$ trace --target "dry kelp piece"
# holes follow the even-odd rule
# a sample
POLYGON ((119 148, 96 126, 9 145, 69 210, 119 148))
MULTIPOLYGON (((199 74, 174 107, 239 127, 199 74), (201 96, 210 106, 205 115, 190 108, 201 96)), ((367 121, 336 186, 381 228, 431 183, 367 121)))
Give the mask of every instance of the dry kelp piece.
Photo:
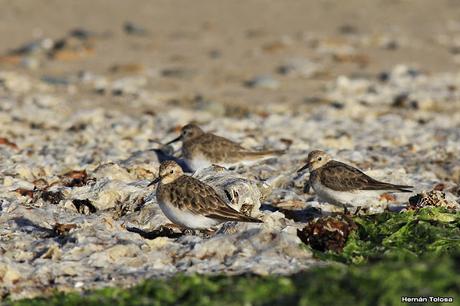
POLYGON ((419 209, 427 206, 442 207, 453 210, 459 210, 459 205, 446 199, 446 195, 444 192, 437 190, 432 190, 430 191, 424 191, 421 193, 416 195, 409 198, 409 204, 408 208, 414 210, 419 210, 419 209))
POLYGON ((34 203, 38 201, 40 199, 51 204, 52 204, 56 205, 60 203, 60 201, 65 199, 65 198, 64 194, 60 191, 51 191, 35 189, 31 190, 30 189, 19 188, 15 190, 14 191, 18 193, 22 196, 27 196, 33 199, 32 202, 34 203))
POLYGON ((297 230, 298 237, 306 244, 310 245, 314 249, 324 252, 330 250, 336 252, 341 252, 346 243, 347 239, 351 232, 357 228, 356 224, 350 219, 345 218, 340 220, 338 217, 322 217, 311 221, 301 230, 297 230))
POLYGON ((130 201, 117 201, 117 204, 111 209, 109 209, 113 211, 113 217, 116 221, 117 220, 126 215, 129 213, 141 211, 140 210, 144 207, 145 203, 145 198, 142 196, 132 202, 130 201))
POLYGON ((148 232, 138 228, 132 227, 126 227, 127 231, 136 233, 140 235, 142 237, 146 239, 151 239, 151 240, 155 239, 159 237, 176 238, 183 236, 183 233, 179 233, 168 227, 164 226, 161 226, 157 229, 152 230, 154 231, 148 232))
POLYGON ((13 191, 21 195, 22 196, 29 196, 27 197, 33 198, 35 190, 33 190, 22 188, 18 188, 13 191))
POLYGON ((55 192, 51 191, 39 191, 37 194, 42 200, 56 205, 60 203, 60 201, 65 199, 65 197, 62 192, 58 191, 55 192))
POLYGON ((53 230, 56 235, 64 235, 71 231, 73 229, 77 228, 77 225, 75 224, 65 224, 57 223, 53 226, 53 230))
POLYGON ((9 139, 2 137, 0 137, 0 145, 5 145, 14 149, 18 149, 18 146, 14 143, 9 140, 9 139))
POLYGON ((83 186, 87 183, 88 179, 88 176, 85 170, 74 170, 66 173, 61 176, 62 184, 63 186, 70 187, 79 187, 83 186))
POLYGON ((73 199, 72 202, 79 213, 87 215, 94 213, 97 211, 97 208, 92 204, 90 200, 86 199, 82 200, 78 199, 73 199))

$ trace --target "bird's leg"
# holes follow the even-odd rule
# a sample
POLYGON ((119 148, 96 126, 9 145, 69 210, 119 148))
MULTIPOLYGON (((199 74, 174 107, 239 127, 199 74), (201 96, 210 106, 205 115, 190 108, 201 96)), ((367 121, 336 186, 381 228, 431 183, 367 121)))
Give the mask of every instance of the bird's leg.
POLYGON ((343 211, 344 215, 350 216, 348 215, 351 215, 346 205, 344 203, 343 205, 344 213, 343 211))
POLYGON ((353 215, 353 216, 357 216, 358 214, 362 209, 362 207, 360 206, 358 206, 353 215))

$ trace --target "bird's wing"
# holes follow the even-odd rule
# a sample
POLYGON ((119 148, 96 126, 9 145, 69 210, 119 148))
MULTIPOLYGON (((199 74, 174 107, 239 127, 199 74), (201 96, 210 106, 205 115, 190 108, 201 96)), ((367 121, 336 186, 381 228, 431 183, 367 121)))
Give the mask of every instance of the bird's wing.
POLYGON ((210 156, 216 157, 216 160, 220 161, 224 160, 229 162, 233 161, 237 161, 240 159, 245 159, 249 160, 258 159, 267 156, 280 155, 285 153, 285 150, 256 151, 252 151, 243 147, 239 144, 226 138, 209 133, 208 133, 203 137, 202 146, 202 150, 210 156))
POLYGON ((321 183, 331 189, 338 191, 368 190, 397 190, 407 192, 411 186, 399 185, 395 185, 375 180, 358 169, 346 164, 336 161, 331 161, 321 168, 320 175, 320 179, 321 183))
POLYGON ((224 162, 228 162, 236 158, 240 157, 240 153, 247 150, 239 144, 230 140, 226 138, 209 133, 202 135, 197 143, 193 145, 195 150, 196 150, 215 163, 224 162))
MULTIPOLYGON (((243 151, 247 150, 238 143, 223 137, 209 133, 208 133, 204 135, 203 136, 203 144, 210 145, 214 146, 216 150, 227 151, 243 151)), ((206 146, 211 150, 214 149, 210 146, 206 146)))
POLYGON ((176 186, 174 199, 177 207, 181 209, 186 209, 193 213, 205 216, 211 218, 223 221, 263 222, 258 219, 244 215, 244 214, 237 211, 228 205, 223 200, 212 187, 192 177, 185 175, 178 179, 176 186))

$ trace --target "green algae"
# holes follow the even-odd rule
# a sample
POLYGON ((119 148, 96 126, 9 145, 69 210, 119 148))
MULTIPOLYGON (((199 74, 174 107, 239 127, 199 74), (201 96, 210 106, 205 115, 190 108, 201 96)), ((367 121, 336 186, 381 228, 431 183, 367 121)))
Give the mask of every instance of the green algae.
POLYGON ((178 276, 165 280, 161 279, 149 280, 129 289, 109 288, 98 290, 82 295, 75 293, 57 293, 51 297, 40 299, 18 301, 10 304, 15 306, 36 305, 155 305, 220 305, 224 306, 245 305, 401 305, 401 296, 437 296, 454 297, 454 303, 448 305, 459 305, 460 282, 457 275, 460 271, 460 257, 443 256, 419 261, 382 261, 374 264, 345 266, 335 264, 322 268, 316 268, 309 271, 289 276, 269 276, 265 277, 248 275, 242 276, 178 276))
POLYGON ((341 253, 328 252, 324 253, 314 252, 317 256, 323 259, 329 259, 350 264, 360 264, 372 261, 381 260, 386 258, 395 260, 407 258, 413 260, 421 256, 438 256, 444 254, 460 253, 460 213, 437 207, 426 207, 419 210, 396 213, 387 212, 376 215, 354 217, 353 221, 357 224, 357 229, 351 233, 341 253))

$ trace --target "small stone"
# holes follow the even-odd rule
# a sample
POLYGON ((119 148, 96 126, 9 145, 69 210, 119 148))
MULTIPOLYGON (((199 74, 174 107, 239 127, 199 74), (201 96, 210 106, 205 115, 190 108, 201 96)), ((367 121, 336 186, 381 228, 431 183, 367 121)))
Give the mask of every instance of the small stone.
POLYGON ((118 79, 113 82, 111 86, 111 93, 114 95, 134 95, 139 94, 140 90, 147 84, 147 81, 145 77, 141 76, 128 76, 130 77, 126 77, 118 79))
POLYGON ((297 58, 293 58, 285 61, 285 63, 281 65, 277 68, 277 72, 280 74, 293 76, 306 77, 306 78, 311 77, 315 74, 320 71, 320 66, 317 64, 307 59, 297 58))
POLYGON ((164 77, 174 78, 185 79, 189 79, 195 76, 196 74, 197 73, 193 70, 182 68, 178 68, 180 67, 176 68, 171 68, 165 69, 161 71, 161 75, 164 77))
POLYGON ((348 35, 353 34, 357 34, 358 32, 357 26, 356 28, 355 26, 348 24, 343 24, 345 25, 341 25, 338 30, 340 34, 348 35))
POLYGON ((259 88, 270 89, 274 90, 279 88, 279 82, 270 76, 258 76, 254 78, 245 82, 244 84, 246 87, 255 88, 259 88))
POLYGON ((124 30, 126 34, 131 35, 135 35, 144 36, 148 35, 148 31, 144 28, 130 21, 126 21, 123 26, 123 30, 124 30))

